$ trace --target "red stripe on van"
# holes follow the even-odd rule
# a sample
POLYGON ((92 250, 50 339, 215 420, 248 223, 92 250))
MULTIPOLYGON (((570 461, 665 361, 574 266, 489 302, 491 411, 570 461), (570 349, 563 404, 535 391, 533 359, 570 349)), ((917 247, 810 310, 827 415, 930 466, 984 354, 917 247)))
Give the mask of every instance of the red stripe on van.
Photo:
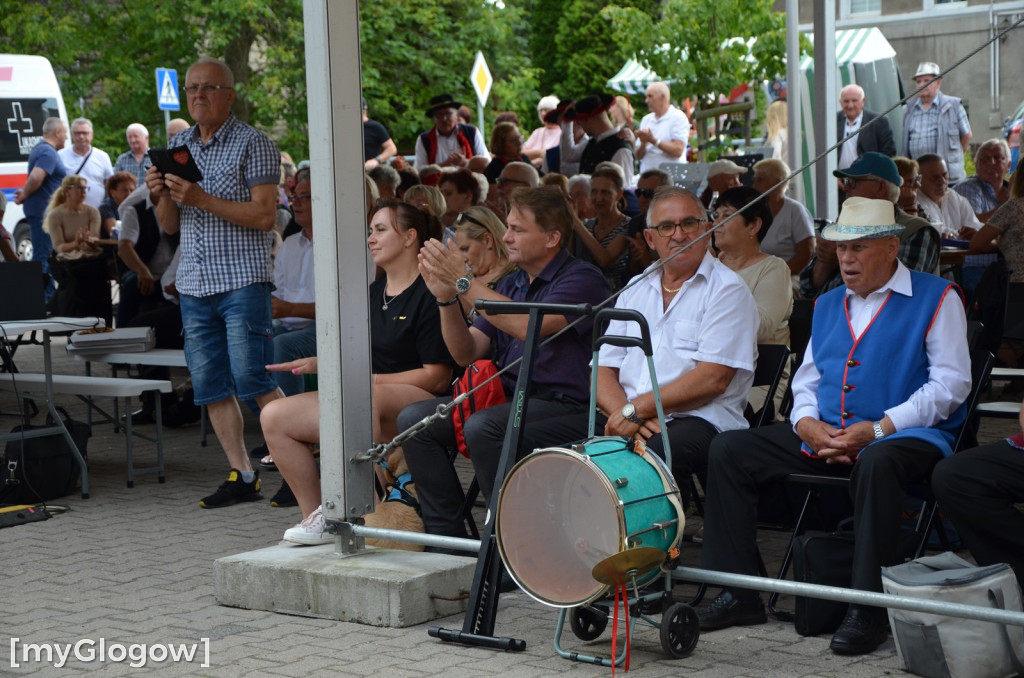
POLYGON ((22 188, 27 180, 27 174, 0 174, 0 189, 9 188, 22 188))
POLYGON ((11 81, 13 73, 13 67, 7 66, 9 67, 0 67, 0 81, 11 81))

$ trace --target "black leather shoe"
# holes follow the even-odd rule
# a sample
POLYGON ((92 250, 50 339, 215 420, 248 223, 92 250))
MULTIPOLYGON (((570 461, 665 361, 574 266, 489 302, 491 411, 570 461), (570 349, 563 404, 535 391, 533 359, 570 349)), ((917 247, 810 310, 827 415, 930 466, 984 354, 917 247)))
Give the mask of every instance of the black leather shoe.
POLYGON ((830 648, 834 653, 842 655, 861 655, 871 653, 886 640, 889 631, 887 614, 884 609, 851 605, 849 610, 841 625, 832 637, 830 648))
POLYGON ((734 626, 744 626, 761 624, 768 621, 762 600, 758 595, 744 599, 737 598, 731 591, 723 590, 712 602, 700 608, 698 614, 701 631, 708 631, 722 629, 734 626))

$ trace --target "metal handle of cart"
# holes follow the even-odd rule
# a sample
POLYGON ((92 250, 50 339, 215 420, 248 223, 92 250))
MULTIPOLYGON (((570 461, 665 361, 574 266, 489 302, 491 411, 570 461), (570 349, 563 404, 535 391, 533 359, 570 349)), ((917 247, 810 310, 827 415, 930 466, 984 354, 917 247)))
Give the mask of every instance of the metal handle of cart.
POLYGON ((672 460, 665 416, 653 360, 653 351, 649 327, 644 316, 634 309, 605 308, 596 313, 591 378, 591 396, 593 401, 589 413, 588 438, 595 436, 596 420, 596 399, 598 379, 598 363, 600 347, 606 344, 626 348, 640 348, 645 354, 650 375, 658 422, 661 432, 665 463, 672 469, 672 460), (641 337, 604 334, 598 331, 604 321, 612 321, 634 322, 639 326, 641 337))

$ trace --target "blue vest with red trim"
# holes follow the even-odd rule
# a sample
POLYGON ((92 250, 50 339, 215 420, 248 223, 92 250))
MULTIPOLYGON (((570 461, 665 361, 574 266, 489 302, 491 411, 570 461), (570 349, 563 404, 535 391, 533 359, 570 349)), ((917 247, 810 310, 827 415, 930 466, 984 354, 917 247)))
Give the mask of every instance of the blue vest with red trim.
MULTIPOLYGON (((903 403, 928 380, 928 358, 925 342, 946 291, 951 287, 960 295, 958 287, 936 276, 911 270, 913 297, 891 292, 859 339, 854 340, 847 311, 845 285, 820 296, 816 304, 812 324, 814 363, 820 375, 818 390, 819 419, 840 429, 861 421, 876 421, 885 417, 885 410, 903 403)), ((945 456, 952 454, 952 443, 965 418, 966 405, 961 404, 949 418, 933 427, 904 429, 886 438, 908 437, 923 440, 937 446, 945 456)))

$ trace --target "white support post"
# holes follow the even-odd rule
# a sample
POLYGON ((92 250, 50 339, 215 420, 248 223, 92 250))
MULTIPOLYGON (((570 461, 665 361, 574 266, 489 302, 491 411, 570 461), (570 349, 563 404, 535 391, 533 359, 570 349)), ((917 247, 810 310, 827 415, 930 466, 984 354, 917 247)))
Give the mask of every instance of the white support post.
MULTIPOLYGON (((321 487, 325 518, 351 520, 373 510, 372 470, 367 463, 351 464, 354 453, 365 451, 372 440, 368 295, 368 267, 365 242, 365 193, 362 140, 359 24, 357 3, 304 0, 309 140, 315 240, 314 256, 317 315, 318 378, 321 444, 321 487)), ((338 540, 343 551, 349 547, 338 540)))
MULTIPOLYGON (((819 152, 833 145, 836 140, 836 118, 834 114, 838 99, 836 84, 837 73, 835 44, 836 40, 835 0, 814 0, 814 109, 816 118, 814 122, 815 138, 815 148, 819 152)), ((837 154, 833 151, 815 165, 815 194, 814 217, 827 218, 837 214, 838 190, 836 179, 831 173, 837 168, 837 154)))

